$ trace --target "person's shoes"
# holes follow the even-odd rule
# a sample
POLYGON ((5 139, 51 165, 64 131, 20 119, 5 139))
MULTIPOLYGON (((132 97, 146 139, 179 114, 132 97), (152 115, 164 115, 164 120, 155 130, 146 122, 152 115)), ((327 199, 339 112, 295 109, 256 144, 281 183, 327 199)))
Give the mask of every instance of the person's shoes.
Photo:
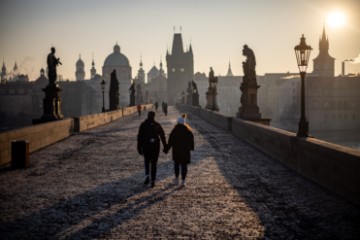
POLYGON ((153 180, 151 183, 151 188, 154 188, 155 184, 155 182, 153 180))
POLYGON ((173 181, 174 185, 178 185, 179 183, 179 179, 175 177, 173 181))
POLYGON ((149 183, 150 181, 148 176, 146 176, 144 181, 144 185, 150 184, 149 183))
POLYGON ((186 187, 186 184, 185 180, 182 180, 181 186, 184 187, 186 187))

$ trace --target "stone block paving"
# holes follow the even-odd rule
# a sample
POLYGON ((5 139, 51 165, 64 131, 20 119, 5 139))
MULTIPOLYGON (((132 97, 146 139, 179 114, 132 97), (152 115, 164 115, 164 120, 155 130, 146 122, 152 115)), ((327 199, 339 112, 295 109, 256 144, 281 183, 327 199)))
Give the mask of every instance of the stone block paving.
MULTIPOLYGON (((360 239, 360 208, 354 205, 298 175, 239 139, 224 131, 211 125, 196 117, 189 115, 189 124, 193 129, 195 137, 195 147, 187 178, 187 187, 180 190, 173 183, 173 162, 170 154, 161 153, 158 165, 158 178, 154 189, 144 185, 143 160, 136 150, 136 138, 139 125, 145 118, 146 112, 140 117, 134 114, 107 125, 78 134, 32 154, 30 158, 32 165, 30 169, 16 170, 5 170, 0 173, 0 239, 360 239)), ((180 112, 170 107, 168 117, 158 112, 156 118, 162 125, 168 137, 180 112)))

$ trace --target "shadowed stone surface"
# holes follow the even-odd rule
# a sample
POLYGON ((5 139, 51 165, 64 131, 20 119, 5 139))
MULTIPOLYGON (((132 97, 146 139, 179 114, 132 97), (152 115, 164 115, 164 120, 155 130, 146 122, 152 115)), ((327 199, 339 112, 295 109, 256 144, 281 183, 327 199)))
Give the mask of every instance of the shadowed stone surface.
MULTIPOLYGON (((143 187, 143 159, 136 152, 136 138, 139 126, 147 114, 142 114, 142 119, 135 115, 122 118, 110 124, 78 134, 32 154, 30 158, 33 165, 30 169, 1 172, 0 177, 0 239, 205 239, 360 239, 360 209, 289 170, 236 137, 195 117, 190 117, 188 122, 193 129, 195 137, 195 150, 192 154, 192 162, 189 166, 186 188, 179 190, 172 184, 173 176, 173 163, 170 155, 160 154, 158 166, 158 178, 155 188, 143 187)), ((181 112, 170 107, 168 116, 158 113, 156 119, 163 125, 167 137, 181 112)))

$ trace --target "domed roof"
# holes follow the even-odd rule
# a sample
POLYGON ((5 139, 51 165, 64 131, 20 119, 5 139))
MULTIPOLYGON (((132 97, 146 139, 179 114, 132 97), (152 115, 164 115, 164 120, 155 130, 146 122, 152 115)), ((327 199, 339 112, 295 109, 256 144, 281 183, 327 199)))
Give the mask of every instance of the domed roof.
POLYGON ((44 68, 41 68, 40 72, 40 76, 39 78, 35 80, 35 84, 38 86, 45 87, 47 85, 48 81, 48 80, 45 76, 45 72, 44 68))
POLYGON ((121 53, 120 52, 120 47, 117 43, 114 47, 114 52, 108 56, 105 60, 104 65, 104 67, 109 66, 130 66, 129 61, 127 57, 121 53))
POLYGON ((84 64, 85 63, 81 60, 81 56, 80 54, 79 59, 76 63, 76 66, 82 66, 83 68, 84 64))

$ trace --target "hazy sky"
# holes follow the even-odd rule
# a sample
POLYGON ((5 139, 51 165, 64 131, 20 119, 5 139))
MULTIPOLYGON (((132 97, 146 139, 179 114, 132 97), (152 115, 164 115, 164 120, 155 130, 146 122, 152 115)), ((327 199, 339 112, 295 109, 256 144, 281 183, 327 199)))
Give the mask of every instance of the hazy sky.
MULTIPOLYGON (((312 60, 318 53, 318 41, 328 14, 334 10, 341 10, 346 15, 346 24, 341 27, 326 26, 330 44, 330 55, 336 59, 336 75, 341 72, 341 60, 359 57, 360 51, 360 0, 189 0, 28 0, 0 0, 0 58, 4 60, 9 72, 17 61, 22 73, 29 74, 30 79, 37 79, 41 67, 46 68, 46 57, 52 45, 57 49, 56 55, 61 58, 63 65, 58 68, 58 73, 65 79, 75 80, 75 64, 80 55, 85 64, 86 78, 89 78, 93 53, 97 71, 100 75, 105 58, 113 51, 113 46, 118 42, 122 53, 128 57, 134 78, 139 68, 140 55, 142 56, 145 72, 149 71, 154 63, 159 67, 160 57, 166 67, 166 50, 171 48, 175 25, 178 32, 181 25, 184 47, 187 48, 191 42, 194 54, 194 70, 209 73, 209 66, 213 67, 216 75, 225 75, 230 61, 234 75, 243 75, 241 62, 246 58, 241 54, 244 43, 254 50, 257 62, 257 74, 280 72, 298 72, 293 47, 299 43, 301 34, 305 34, 307 42, 314 50, 311 55, 312 60)), ((347 72, 360 72, 360 64, 347 63, 347 72)), ((313 71, 311 65, 308 71, 313 71)))

